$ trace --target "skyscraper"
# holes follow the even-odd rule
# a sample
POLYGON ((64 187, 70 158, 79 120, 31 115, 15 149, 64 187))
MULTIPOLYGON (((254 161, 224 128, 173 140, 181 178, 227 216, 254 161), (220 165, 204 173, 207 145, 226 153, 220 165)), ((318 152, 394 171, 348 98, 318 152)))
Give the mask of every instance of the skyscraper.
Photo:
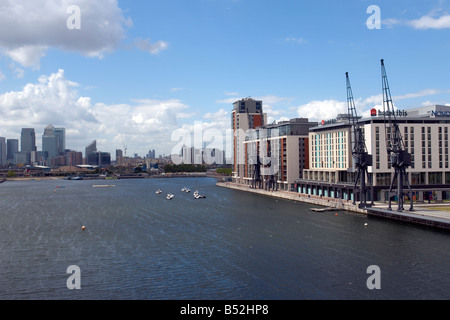
POLYGON ((18 153, 19 147, 19 143, 18 139, 7 139, 7 161, 13 163, 14 161, 14 156, 17 151, 18 153))
POLYGON ((89 155, 93 153, 97 152, 96 144, 96 140, 95 140, 93 141, 92 141, 89 145, 85 147, 85 158, 88 158, 89 155))
POLYGON ((233 110, 231 114, 232 126, 234 135, 233 142, 233 164, 234 162, 233 176, 234 182, 243 183, 243 177, 245 166, 245 154, 244 150, 245 132, 250 129, 254 129, 262 127, 267 123, 267 115, 263 113, 262 101, 249 98, 244 98, 233 103, 233 110))
POLYGON ((64 153, 65 147, 65 128, 56 128, 50 124, 44 129, 44 133, 42 137, 42 151, 47 153, 48 159, 58 156, 64 153))
POLYGON ((21 135, 21 148, 20 163, 29 164, 31 164, 31 154, 36 152, 37 151, 36 147, 35 132, 34 128, 22 128, 21 135))
POLYGON ((34 128, 22 128, 21 135, 21 152, 31 153, 33 151, 37 151, 36 147, 35 132, 34 128))
POLYGON ((3 166, 7 164, 7 151, 6 138, 2 137, 0 137, 0 166, 3 166))

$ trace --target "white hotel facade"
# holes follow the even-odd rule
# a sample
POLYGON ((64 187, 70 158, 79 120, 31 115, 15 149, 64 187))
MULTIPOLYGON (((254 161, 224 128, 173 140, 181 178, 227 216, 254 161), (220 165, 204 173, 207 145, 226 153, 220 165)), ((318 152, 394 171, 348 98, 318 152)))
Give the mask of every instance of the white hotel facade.
MULTIPOLYGON (((412 165, 406 170, 412 188, 414 200, 420 202, 431 200, 440 201, 450 198, 450 152, 449 148, 450 122, 450 106, 435 105, 427 107, 397 111, 396 117, 405 145, 406 150, 412 155, 412 165)), ((297 180, 296 186, 298 193, 348 200, 353 200, 354 194, 354 181, 355 173, 352 161, 350 130, 347 115, 342 115, 335 119, 310 129, 309 136, 309 168, 303 170, 303 179, 297 180)), ((368 152, 373 158, 373 166, 368 168, 372 178, 373 188, 372 198, 377 201, 387 201, 389 188, 395 170, 389 164, 386 147, 386 131, 384 117, 377 111, 372 117, 359 119, 360 125, 363 129, 368 152)))

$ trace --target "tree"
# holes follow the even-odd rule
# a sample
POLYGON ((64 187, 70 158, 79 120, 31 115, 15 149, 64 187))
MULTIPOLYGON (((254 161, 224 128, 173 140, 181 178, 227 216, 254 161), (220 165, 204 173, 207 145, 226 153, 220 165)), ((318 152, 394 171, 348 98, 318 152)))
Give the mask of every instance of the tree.
POLYGON ((7 172, 7 177, 11 178, 16 177, 16 173, 14 171, 10 170, 7 172))

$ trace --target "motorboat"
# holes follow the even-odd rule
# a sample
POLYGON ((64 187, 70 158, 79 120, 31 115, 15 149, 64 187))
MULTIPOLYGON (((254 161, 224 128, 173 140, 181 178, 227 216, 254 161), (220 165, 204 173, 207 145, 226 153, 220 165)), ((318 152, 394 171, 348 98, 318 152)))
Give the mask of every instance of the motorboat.
POLYGON ((202 195, 201 196, 197 190, 193 193, 195 199, 199 199, 206 198, 206 196, 202 195))
POLYGON ((167 200, 171 200, 174 196, 175 195, 168 193, 170 194, 167 194, 166 198, 167 200))
POLYGON ((156 192, 156 194, 161 194, 162 192, 159 188, 156 192))

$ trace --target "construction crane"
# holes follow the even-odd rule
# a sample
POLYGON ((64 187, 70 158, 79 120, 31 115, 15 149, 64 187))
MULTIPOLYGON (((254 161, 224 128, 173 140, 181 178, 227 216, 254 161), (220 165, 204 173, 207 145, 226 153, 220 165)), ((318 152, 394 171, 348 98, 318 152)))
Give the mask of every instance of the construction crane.
POLYGON ((121 138, 124 149, 124 156, 126 159, 127 147, 124 142, 123 137, 123 135, 121 135, 121 138))
POLYGON ((386 141, 386 145, 389 164, 394 168, 395 172, 390 185, 389 194, 389 205, 388 209, 391 210, 391 203, 392 197, 397 197, 398 205, 397 211, 404 211, 404 182, 406 181, 409 191, 410 207, 409 211, 413 211, 413 203, 412 192, 408 177, 406 170, 411 164, 411 154, 406 151, 403 139, 397 121, 389 86, 385 67, 383 58, 381 61, 382 79, 383 103, 384 118, 386 141), (397 179, 397 187, 396 192, 392 193, 395 181, 397 179))
MULTIPOLYGON (((358 122, 358 118, 348 73, 346 73, 347 93, 348 114, 350 127, 350 139, 353 139, 352 146, 352 153, 354 165, 356 170, 354 190, 359 192, 360 208, 368 207, 373 205, 373 196, 372 191, 373 189, 371 177, 367 168, 372 166, 372 155, 367 152, 363 131, 358 122), (368 202, 370 196, 371 203, 368 202), (368 186, 366 183, 366 177, 367 178, 368 186)), ((353 203, 355 206, 357 193, 355 191, 353 199, 353 203)))

